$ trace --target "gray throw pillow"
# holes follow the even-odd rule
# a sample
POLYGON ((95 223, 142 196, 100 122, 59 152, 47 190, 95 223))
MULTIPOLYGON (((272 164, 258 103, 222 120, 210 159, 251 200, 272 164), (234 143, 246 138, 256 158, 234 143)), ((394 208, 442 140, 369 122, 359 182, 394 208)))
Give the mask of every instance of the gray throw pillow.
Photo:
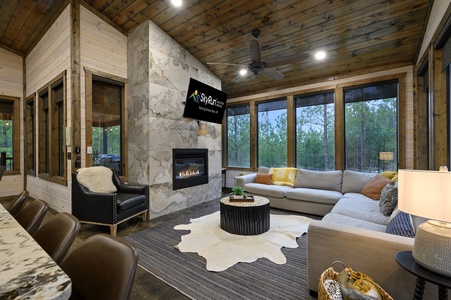
POLYGON ((396 184, 388 184, 382 189, 379 202, 379 206, 380 210, 384 216, 390 216, 395 208, 398 202, 398 189, 396 184))

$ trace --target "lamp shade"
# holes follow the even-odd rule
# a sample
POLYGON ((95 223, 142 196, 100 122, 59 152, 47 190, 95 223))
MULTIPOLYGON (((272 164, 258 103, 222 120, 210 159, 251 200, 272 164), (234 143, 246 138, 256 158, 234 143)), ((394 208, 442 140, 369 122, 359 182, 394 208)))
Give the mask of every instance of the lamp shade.
POLYGON ((446 172, 415 170, 398 170, 398 206, 400 210, 410 214, 423 217, 429 219, 446 222, 451 222, 451 172, 446 172))
POLYGON ((380 152, 379 155, 379 159, 384 161, 388 161, 393 160, 394 157, 393 152, 380 152))

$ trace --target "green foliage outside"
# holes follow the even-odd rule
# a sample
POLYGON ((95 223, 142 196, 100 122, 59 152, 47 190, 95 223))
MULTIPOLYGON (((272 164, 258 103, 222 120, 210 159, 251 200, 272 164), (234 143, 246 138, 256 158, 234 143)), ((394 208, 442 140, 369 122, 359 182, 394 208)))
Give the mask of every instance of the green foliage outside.
POLYGON ((7 160, 6 162, 8 171, 12 169, 13 147, 13 121, 11 120, 0 120, 0 152, 6 152, 6 156, 7 160))
MULTIPOLYGON (((397 170, 397 102, 395 97, 386 99, 345 103, 345 139, 346 169, 367 172, 379 172, 383 170, 397 170), (394 160, 385 162, 379 160, 379 152, 394 152, 394 160)), ((318 105, 297 108, 296 115, 296 167, 317 170, 335 170, 335 147, 334 104, 322 104, 318 105)), ((258 166, 282 167, 287 165, 287 125, 286 110, 282 111, 258 112, 258 166)), ((249 114, 228 117, 227 153, 229 166, 250 167, 250 123, 249 114)))

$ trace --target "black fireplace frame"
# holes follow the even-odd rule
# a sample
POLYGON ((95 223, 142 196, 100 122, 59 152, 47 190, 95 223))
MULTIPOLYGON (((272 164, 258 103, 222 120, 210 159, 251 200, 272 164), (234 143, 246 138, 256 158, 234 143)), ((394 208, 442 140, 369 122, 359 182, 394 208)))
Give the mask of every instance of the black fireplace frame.
POLYGON ((173 175, 173 190, 176 190, 194 186, 205 184, 209 182, 208 152, 208 149, 202 148, 173 148, 172 151, 172 163, 173 175), (189 158, 193 157, 200 157, 204 158, 205 166, 205 170, 204 175, 195 176, 181 179, 177 179, 176 168, 176 159, 189 158))

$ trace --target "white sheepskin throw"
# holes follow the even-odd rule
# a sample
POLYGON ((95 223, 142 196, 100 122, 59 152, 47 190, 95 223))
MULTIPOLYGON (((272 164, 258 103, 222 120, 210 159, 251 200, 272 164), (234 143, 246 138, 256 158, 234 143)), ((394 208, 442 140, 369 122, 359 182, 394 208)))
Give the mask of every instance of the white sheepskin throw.
POLYGON ((250 263, 264 257, 277 264, 286 264, 286 258, 281 250, 282 247, 293 248, 298 248, 296 238, 301 236, 306 232, 311 219, 306 217, 289 215, 277 215, 271 214, 270 219, 270 230, 260 235, 243 236, 228 233, 220 228, 220 211, 198 218, 190 220, 190 224, 177 225, 173 229, 180 230, 191 230, 189 234, 182 236, 181 241, 176 247, 180 252, 193 252, 207 259, 206 270, 218 272, 225 270, 239 262, 243 262, 250 263))
POLYGON ((80 168, 77 172, 77 179, 79 182, 81 184, 89 190, 89 191, 99 193, 114 193, 118 191, 112 180, 113 175, 112 170, 106 167, 100 166, 96 166, 94 167, 80 168))

